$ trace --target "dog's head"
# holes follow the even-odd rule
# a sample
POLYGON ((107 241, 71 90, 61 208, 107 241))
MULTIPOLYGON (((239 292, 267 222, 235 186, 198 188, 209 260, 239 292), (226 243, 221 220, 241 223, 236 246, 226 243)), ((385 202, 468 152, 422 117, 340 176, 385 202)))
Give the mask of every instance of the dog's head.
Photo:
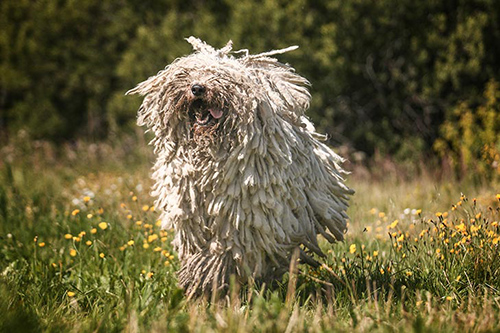
POLYGON ((219 143, 235 133, 241 138, 248 135, 249 131, 255 130, 255 126, 263 126, 267 120, 279 117, 287 121, 298 122, 309 105, 310 96, 307 89, 308 81, 295 73, 292 67, 278 62, 272 55, 283 53, 297 48, 293 47, 250 56, 247 50, 231 52, 232 48, 231 40, 223 49, 217 50, 198 39, 191 37, 187 39, 193 46, 195 53, 178 59, 154 76, 141 83, 127 93, 146 95, 138 113, 138 125, 145 125, 154 131, 156 136, 176 144, 185 141, 192 141, 208 143, 219 143))

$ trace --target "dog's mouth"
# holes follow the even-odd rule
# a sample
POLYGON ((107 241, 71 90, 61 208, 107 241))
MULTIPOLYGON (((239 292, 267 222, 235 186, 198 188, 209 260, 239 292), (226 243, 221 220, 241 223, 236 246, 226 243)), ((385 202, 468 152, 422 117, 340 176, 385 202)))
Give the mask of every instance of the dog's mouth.
POLYGON ((209 105, 204 101, 200 99, 193 101, 190 107, 189 112, 189 116, 192 124, 198 127, 211 127, 217 125, 219 121, 223 116, 223 110, 217 107, 209 105))

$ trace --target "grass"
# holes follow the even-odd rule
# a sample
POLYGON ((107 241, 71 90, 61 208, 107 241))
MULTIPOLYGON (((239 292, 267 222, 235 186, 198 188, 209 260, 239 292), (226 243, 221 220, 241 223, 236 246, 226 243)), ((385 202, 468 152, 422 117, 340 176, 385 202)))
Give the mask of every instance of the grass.
POLYGON ((350 229, 344 242, 331 245, 323 241, 321 245, 328 255, 319 269, 292 266, 290 272, 274 287, 248 285, 239 290, 234 285, 229 296, 198 300, 188 299, 176 284, 177 257, 171 246, 172 232, 159 229, 152 199, 148 194, 151 183, 148 177, 152 154, 140 144, 77 144, 56 149, 46 143, 32 142, 22 138, 0 150, 0 332, 63 331, 133 332, 144 331, 309 332, 398 332, 403 331, 426 332, 500 332, 500 200, 498 183, 475 185, 433 180, 427 176, 410 181, 372 180, 352 174, 349 184, 357 190, 350 207, 350 229))

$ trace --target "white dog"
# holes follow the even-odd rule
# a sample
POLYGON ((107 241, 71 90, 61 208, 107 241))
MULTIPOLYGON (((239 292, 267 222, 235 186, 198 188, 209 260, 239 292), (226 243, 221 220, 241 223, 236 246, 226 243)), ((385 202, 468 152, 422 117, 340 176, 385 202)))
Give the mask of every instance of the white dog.
POLYGON ((290 66, 280 63, 270 56, 292 50, 296 47, 249 56, 247 49, 231 53, 231 41, 219 51, 192 36, 188 40, 194 47, 194 54, 176 60, 156 75, 141 83, 128 93, 146 95, 138 113, 138 125, 145 125, 154 132, 154 150, 158 157, 154 167, 153 177, 156 181, 152 194, 157 197, 156 204, 162 211, 163 227, 175 229, 175 244, 181 264, 178 280, 188 293, 207 292, 214 286, 225 287, 233 273, 241 282, 251 278, 264 281, 280 277, 288 269, 293 251, 299 247, 301 260, 312 265, 317 263, 310 254, 324 255, 318 245, 317 234, 321 235, 329 241, 342 240, 346 227, 346 213, 348 196, 354 192, 345 186, 341 175, 345 173, 339 165, 343 160, 321 141, 323 137, 315 132, 314 125, 303 115, 309 106, 308 81, 295 73, 290 66))

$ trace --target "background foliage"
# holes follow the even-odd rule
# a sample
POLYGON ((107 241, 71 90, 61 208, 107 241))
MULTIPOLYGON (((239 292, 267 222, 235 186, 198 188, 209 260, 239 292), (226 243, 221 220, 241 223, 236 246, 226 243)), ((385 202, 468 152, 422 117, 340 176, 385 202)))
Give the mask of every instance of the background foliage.
MULTIPOLYGON (((279 57, 291 64, 312 83, 313 103, 309 114, 322 130, 330 135, 332 144, 343 144, 368 154, 393 154, 399 159, 414 159, 434 146, 441 156, 450 155, 451 164, 469 164, 468 155, 482 157, 483 144, 492 145, 498 154, 499 140, 485 140, 478 135, 487 130, 479 119, 469 141, 474 143, 467 154, 459 143, 464 131, 451 129, 465 107, 475 120, 483 117, 477 114, 489 90, 487 82, 500 82, 500 8, 495 0, 460 1, 322 0, 199 1, 162 0, 158 1, 116 0, 105 1, 3 0, 0 5, 0 128, 4 139, 25 127, 33 137, 61 141, 78 138, 104 139, 134 130, 135 112, 140 100, 124 96, 124 92, 161 69, 175 58, 190 52, 190 46, 182 39, 194 34, 219 48, 232 38, 236 49, 246 48, 255 53, 297 44, 301 49, 279 57)), ((498 109, 493 104, 489 109, 493 123, 488 125, 498 133, 500 117, 498 109)), ((488 172, 496 169, 485 161, 488 172)))

